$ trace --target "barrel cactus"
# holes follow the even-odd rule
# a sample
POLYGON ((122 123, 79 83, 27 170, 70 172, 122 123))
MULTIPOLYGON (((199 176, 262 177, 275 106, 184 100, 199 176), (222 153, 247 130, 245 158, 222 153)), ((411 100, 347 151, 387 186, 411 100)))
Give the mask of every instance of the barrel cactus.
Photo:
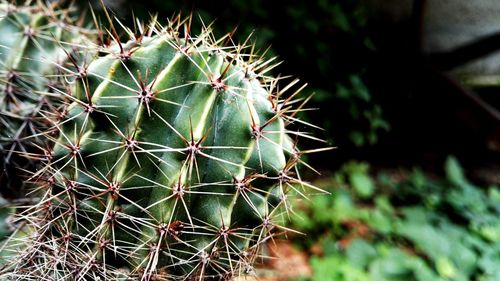
POLYGON ((63 77, 60 69, 80 57, 77 54, 82 42, 89 32, 74 24, 76 19, 69 16, 71 11, 67 9, 60 9, 42 4, 17 6, 2 0, 0 4, 0 70, 0 161, 1 168, 0 177, 0 193, 9 198, 15 198, 21 196, 24 192, 25 182, 39 166, 46 144, 47 131, 51 124, 50 119, 58 118, 61 112, 61 106, 64 102, 63 95, 58 92, 64 88, 63 77), (69 55, 73 56, 70 61, 69 55))
MULTIPOLYGON (((301 180, 297 168, 303 154, 311 151, 298 151, 296 144, 300 137, 312 137, 305 133, 288 129, 290 124, 306 124, 295 116, 302 106, 296 95, 301 90, 285 96, 297 81, 279 89, 278 80, 265 74, 273 65, 253 54, 253 49, 245 44, 220 46, 233 40, 228 36, 217 41, 207 27, 196 37, 182 31, 183 22, 176 18, 164 27, 155 22, 139 29, 139 35, 126 28, 131 40, 123 43, 114 35, 112 45, 100 49, 100 54, 75 81, 72 90, 73 99, 64 118, 53 125, 60 133, 51 152, 51 161, 38 173, 40 189, 47 190, 42 200, 21 213, 20 220, 27 221, 25 234, 11 250, 16 257, 2 271, 4 276, 32 280, 41 278, 57 280, 230 280, 238 276, 254 274, 253 264, 262 258, 261 249, 268 240, 287 231, 282 224, 290 210, 289 195, 317 189, 301 180)), ((112 26, 108 34, 118 34, 112 26)))

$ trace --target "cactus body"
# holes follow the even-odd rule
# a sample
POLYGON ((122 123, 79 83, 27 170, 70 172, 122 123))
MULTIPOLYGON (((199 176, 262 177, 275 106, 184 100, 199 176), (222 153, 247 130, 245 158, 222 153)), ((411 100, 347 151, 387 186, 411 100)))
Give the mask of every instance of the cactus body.
POLYGON ((242 47, 218 47, 208 30, 195 38, 179 36, 178 28, 171 26, 155 30, 155 35, 141 35, 126 43, 119 43, 102 51, 108 54, 93 61, 74 85, 75 98, 65 119, 53 125, 61 131, 52 153, 52 161, 43 170, 47 192, 42 201, 23 213, 23 218, 30 217, 34 230, 19 261, 8 270, 7 276, 21 276, 28 280, 50 275, 53 279, 94 279, 98 277, 113 280, 123 277, 138 280, 221 280, 252 273, 254 263, 264 242, 283 230, 279 225, 288 206, 287 195, 294 184, 306 185, 293 175, 300 156, 285 125, 295 120, 287 104, 291 99, 282 100, 275 86, 277 80, 256 71, 268 63, 241 54, 242 47))
POLYGON ((30 173, 36 170, 39 165, 39 161, 45 147, 45 136, 40 135, 52 124, 47 120, 57 117, 63 101, 55 89, 63 88, 59 69, 67 58, 62 46, 71 53, 72 43, 84 36, 76 32, 79 28, 69 24, 70 20, 67 15, 67 10, 54 10, 50 7, 41 5, 33 6, 15 6, 2 1, 0 5, 0 59, 0 158, 1 165, 0 182, 0 193, 8 197, 18 197, 22 195, 24 183, 29 177, 30 173))

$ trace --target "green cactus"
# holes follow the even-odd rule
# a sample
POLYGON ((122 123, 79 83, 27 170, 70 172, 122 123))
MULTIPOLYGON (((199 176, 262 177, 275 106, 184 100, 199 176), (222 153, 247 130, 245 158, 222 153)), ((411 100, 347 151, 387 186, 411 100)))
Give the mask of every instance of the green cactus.
MULTIPOLYGON (((23 195, 25 183, 32 172, 39 168, 46 144, 45 140, 46 131, 51 124, 48 119, 58 118, 61 113, 61 106, 64 100, 57 90, 62 90, 64 82, 59 69, 66 67, 64 62, 69 62, 68 53, 76 54, 74 50, 84 38, 84 29, 74 25, 74 20, 68 16, 70 9, 59 9, 39 3, 35 5, 15 6, 3 0, 0 4, 0 62, 0 163, 1 167, 0 178, 0 193, 9 198, 15 198, 23 195)), ((73 60, 78 56, 73 55, 73 60)))
MULTIPOLYGON (((314 137, 286 128, 291 124, 308 124, 294 117, 302 106, 294 107, 299 89, 287 98, 283 96, 298 80, 283 88, 277 86, 278 79, 265 75, 274 65, 253 54, 251 45, 220 46, 221 41, 231 42, 230 35, 216 41, 208 27, 197 38, 180 32, 184 22, 178 18, 162 28, 156 21, 142 29, 139 35, 126 28, 132 40, 121 44, 115 35, 113 45, 99 49, 103 55, 92 62, 84 72, 80 72, 73 89, 74 98, 64 119, 54 124, 60 134, 54 145, 51 162, 39 172, 39 187, 47 191, 40 202, 19 215, 34 231, 19 242, 21 254, 2 270, 5 277, 33 280, 43 277, 53 280, 126 280, 220 280, 253 273, 253 264, 262 258, 260 251, 265 242, 288 230, 281 224, 291 210, 287 198, 294 193, 304 194, 303 188, 321 191, 300 179, 297 168, 303 154, 314 151, 299 151, 295 144, 298 137, 314 137)), ((112 26, 109 34, 118 34, 112 26)))

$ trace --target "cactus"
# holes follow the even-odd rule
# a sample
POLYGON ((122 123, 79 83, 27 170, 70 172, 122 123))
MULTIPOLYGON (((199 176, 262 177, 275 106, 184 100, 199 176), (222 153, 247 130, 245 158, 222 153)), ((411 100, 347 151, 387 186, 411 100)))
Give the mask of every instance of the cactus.
POLYGON ((40 167, 40 163, 46 144, 46 136, 40 132, 46 132, 51 123, 49 119, 57 118, 61 111, 61 106, 64 100, 58 91, 65 87, 59 69, 64 67, 64 61, 68 61, 68 54, 73 52, 77 42, 84 40, 84 29, 74 25, 74 20, 68 16, 70 9, 55 9, 55 6, 48 6, 41 3, 34 5, 16 6, 3 1, 0 4, 0 76, 0 163, 1 167, 0 178, 0 193, 9 198, 16 198, 23 195, 25 183, 31 173, 40 167))
POLYGON ((301 180, 297 168, 303 154, 323 150, 299 151, 296 144, 299 137, 315 138, 306 133, 294 131, 287 127, 307 124, 294 115, 303 108, 296 96, 302 88, 285 98, 284 94, 297 84, 297 80, 282 88, 277 87, 279 79, 265 75, 273 67, 272 60, 265 60, 254 54, 251 45, 219 46, 222 42, 232 43, 230 35, 216 41, 209 28, 204 28, 200 36, 192 37, 187 27, 181 37, 181 27, 190 25, 178 17, 163 27, 156 22, 141 27, 139 34, 125 28, 131 40, 121 43, 112 24, 110 30, 114 43, 100 49, 101 56, 95 59, 84 71, 80 71, 72 90, 74 97, 67 109, 66 117, 53 125, 61 134, 54 142, 51 160, 37 175, 39 189, 47 191, 40 202, 27 208, 18 218, 28 223, 25 238, 18 238, 19 248, 9 251, 20 252, 2 271, 5 277, 33 280, 43 278, 53 280, 223 280, 254 273, 253 264, 262 258, 261 249, 267 241, 289 230, 282 224, 291 210, 288 199, 291 194, 304 194, 306 190, 320 190, 301 180))

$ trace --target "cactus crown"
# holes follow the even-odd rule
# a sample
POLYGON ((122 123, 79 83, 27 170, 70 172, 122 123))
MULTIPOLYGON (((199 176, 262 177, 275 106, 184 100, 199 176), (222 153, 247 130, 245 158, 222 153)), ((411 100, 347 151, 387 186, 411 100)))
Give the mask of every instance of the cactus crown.
POLYGON ((138 33, 125 29, 131 40, 122 44, 112 23, 109 31, 114 43, 99 49, 101 54, 82 71, 73 72, 75 79, 66 117, 53 125, 61 135, 53 140, 52 161, 36 174, 40 189, 45 191, 41 201, 23 211, 19 219, 29 221, 27 238, 19 240, 27 245, 18 261, 4 270, 6 275, 34 279, 40 276, 50 276, 55 279, 110 279, 128 278, 146 280, 219 280, 252 273, 254 262, 260 258, 260 249, 266 241, 287 230, 282 224, 290 210, 289 195, 318 189, 301 180, 297 167, 303 154, 322 150, 299 151, 295 145, 299 137, 315 138, 308 134, 287 129, 290 124, 307 124, 296 117, 304 102, 296 97, 302 87, 285 98, 284 93, 291 90, 297 80, 282 88, 278 88, 278 79, 265 74, 274 67, 272 62, 255 55, 252 46, 232 44, 231 35, 217 40, 206 26, 199 36, 190 36, 188 21, 177 17, 164 26, 154 22, 140 28, 138 33))

